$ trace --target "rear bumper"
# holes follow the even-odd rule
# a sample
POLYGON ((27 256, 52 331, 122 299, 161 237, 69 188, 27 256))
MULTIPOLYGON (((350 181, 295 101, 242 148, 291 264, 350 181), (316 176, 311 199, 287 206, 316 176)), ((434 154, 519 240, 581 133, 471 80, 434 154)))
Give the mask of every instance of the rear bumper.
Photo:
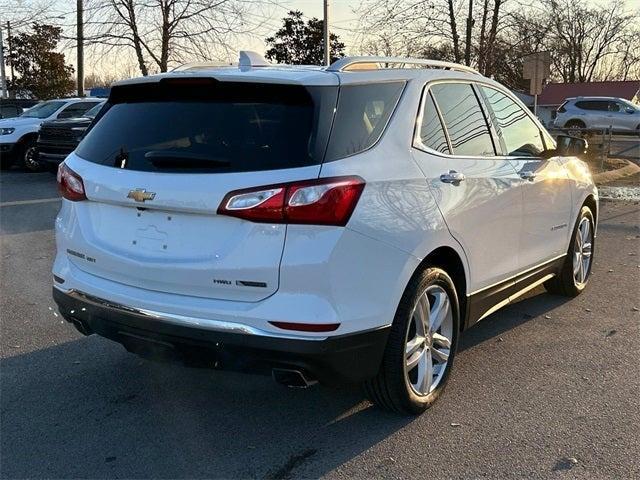
POLYGON ((194 319, 188 319, 141 310, 113 303, 75 291, 63 291, 54 286, 52 295, 63 317, 85 335, 95 333, 120 343, 128 350, 146 357, 180 361, 186 364, 243 372, 269 374, 274 368, 299 370, 308 377, 326 384, 336 384, 358 382, 372 377, 376 374, 381 363, 390 327, 330 337, 304 339, 293 336, 277 336, 272 333, 225 322, 206 327, 194 325, 194 319))

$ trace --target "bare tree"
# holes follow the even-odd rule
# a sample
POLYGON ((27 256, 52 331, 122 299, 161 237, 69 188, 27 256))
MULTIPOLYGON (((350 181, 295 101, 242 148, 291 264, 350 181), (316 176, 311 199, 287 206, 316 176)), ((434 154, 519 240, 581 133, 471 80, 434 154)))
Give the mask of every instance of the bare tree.
POLYGON ((262 24, 251 15, 267 4, 259 0, 251 2, 244 0, 90 0, 89 17, 87 24, 87 40, 90 45, 102 48, 102 53, 111 53, 128 50, 133 53, 141 73, 146 75, 153 71, 166 72, 171 64, 193 58, 202 60, 229 56, 229 52, 235 50, 235 42, 241 35, 250 33, 262 24))
POLYGON ((546 0, 553 13, 548 18, 552 26, 550 33, 549 45, 555 53, 553 60, 555 69, 565 82, 588 82, 601 75, 608 76, 605 72, 599 71, 599 67, 603 66, 608 57, 617 57, 621 50, 627 49, 628 45, 630 27, 638 28, 639 17, 625 12, 623 1, 614 0, 604 5, 591 7, 568 0, 546 0))

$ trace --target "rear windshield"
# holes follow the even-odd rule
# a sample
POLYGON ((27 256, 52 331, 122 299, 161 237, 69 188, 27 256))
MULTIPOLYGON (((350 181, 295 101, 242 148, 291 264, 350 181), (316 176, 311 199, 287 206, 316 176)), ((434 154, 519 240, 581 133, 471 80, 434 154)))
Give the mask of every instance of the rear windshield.
POLYGON ((79 145, 76 152, 82 158, 103 165, 139 171, 196 172, 241 172, 300 167, 321 163, 325 152, 331 120, 337 99, 337 87, 310 87, 249 83, 218 82, 211 79, 193 79, 115 87, 107 105, 100 113, 98 120, 79 145))

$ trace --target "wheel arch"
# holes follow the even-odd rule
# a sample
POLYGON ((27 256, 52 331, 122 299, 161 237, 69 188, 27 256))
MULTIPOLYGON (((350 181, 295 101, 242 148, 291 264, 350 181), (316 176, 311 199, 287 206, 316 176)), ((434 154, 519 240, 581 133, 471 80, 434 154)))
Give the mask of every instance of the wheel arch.
POLYGON ((456 292, 458 296, 460 312, 460 330, 465 328, 467 316, 467 287, 468 283, 466 269, 461 255, 453 248, 449 246, 441 246, 430 252, 420 263, 416 269, 414 275, 430 267, 436 267, 445 270, 452 280, 456 288, 456 292))
POLYGON ((25 133, 16 143, 18 143, 22 144, 27 141, 33 139, 37 139, 38 135, 38 132, 27 132, 29 133, 25 133))
POLYGON ((594 217, 594 223, 597 224, 598 214, 598 205, 596 200, 593 194, 589 194, 585 199, 582 205, 582 206, 586 206, 590 208, 594 217))

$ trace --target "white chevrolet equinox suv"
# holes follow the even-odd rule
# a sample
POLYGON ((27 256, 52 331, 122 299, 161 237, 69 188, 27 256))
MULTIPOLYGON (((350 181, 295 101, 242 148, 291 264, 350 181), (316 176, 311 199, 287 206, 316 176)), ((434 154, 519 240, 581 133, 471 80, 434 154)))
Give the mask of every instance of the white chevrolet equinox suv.
POLYGON ((584 153, 586 141, 565 136, 554 141, 530 112, 504 87, 467 67, 438 61, 371 57, 342 58, 329 67, 271 66, 255 53, 242 51, 237 67, 192 65, 164 74, 115 83, 106 104, 76 150, 61 165, 57 177, 64 201, 56 221, 57 255, 53 268, 53 295, 63 316, 82 333, 102 335, 143 356, 231 370, 271 374, 278 382, 291 386, 361 382, 373 403, 404 413, 420 413, 442 395, 462 331, 541 283, 552 293, 575 296, 586 287, 593 259, 598 197, 587 166, 574 155, 584 153))

